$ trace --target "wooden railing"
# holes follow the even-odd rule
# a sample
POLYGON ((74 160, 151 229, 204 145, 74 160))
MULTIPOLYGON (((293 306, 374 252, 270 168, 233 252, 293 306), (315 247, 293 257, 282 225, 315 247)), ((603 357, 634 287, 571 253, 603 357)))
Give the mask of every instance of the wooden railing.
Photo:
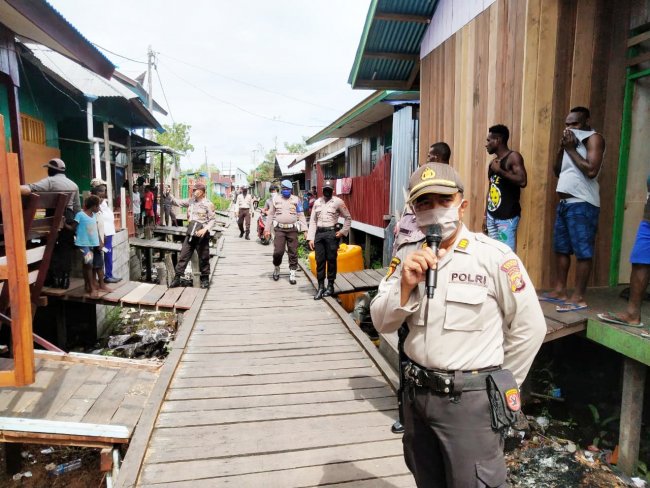
POLYGON ((0 265, 0 278, 9 291, 10 317, 3 317, 3 321, 9 321, 11 325, 11 334, 13 362, 5 363, 10 366, 0 371, 0 386, 21 386, 33 383, 35 379, 32 328, 32 310, 30 299, 28 268, 22 206, 20 191, 19 164, 17 155, 13 153, 6 153, 4 122, 0 117, 0 209, 2 213, 3 236, 6 253, 6 264, 0 265))

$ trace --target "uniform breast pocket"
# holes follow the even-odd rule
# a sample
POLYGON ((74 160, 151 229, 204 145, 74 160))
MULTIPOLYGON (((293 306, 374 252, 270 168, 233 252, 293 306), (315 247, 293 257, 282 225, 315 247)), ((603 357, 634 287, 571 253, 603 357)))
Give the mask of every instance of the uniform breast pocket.
POLYGON ((488 289, 484 287, 472 285, 468 285, 450 284, 447 290, 446 299, 446 312, 445 316, 444 329, 466 331, 477 331, 482 330, 486 321, 484 317, 481 317, 481 313, 488 294, 488 289))

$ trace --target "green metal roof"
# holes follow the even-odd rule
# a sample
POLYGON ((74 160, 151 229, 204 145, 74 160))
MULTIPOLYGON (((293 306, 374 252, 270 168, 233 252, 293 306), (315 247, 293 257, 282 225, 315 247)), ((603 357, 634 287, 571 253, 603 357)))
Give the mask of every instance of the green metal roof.
POLYGON ((370 6, 352 69, 348 81, 354 89, 384 89, 411 90, 418 82, 420 44, 435 10, 438 0, 372 0, 370 6))
POLYGON ((383 90, 374 93, 351 109, 340 117, 330 125, 305 141, 309 145, 327 138, 333 137, 336 138, 346 137, 375 123, 391 115, 394 111, 393 105, 402 103, 419 103, 420 91, 401 91, 383 90))

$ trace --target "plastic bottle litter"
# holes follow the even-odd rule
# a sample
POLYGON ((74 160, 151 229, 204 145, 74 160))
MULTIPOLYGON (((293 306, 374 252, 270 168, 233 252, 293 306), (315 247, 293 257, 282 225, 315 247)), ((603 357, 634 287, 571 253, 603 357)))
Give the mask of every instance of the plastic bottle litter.
POLYGON ((53 463, 47 465, 45 468, 48 472, 48 474, 56 476, 75 470, 80 468, 82 464, 81 459, 77 459, 66 463, 63 463, 58 465, 54 465, 53 463))
POLYGON ((14 481, 18 481, 22 478, 30 478, 32 477, 32 473, 31 471, 27 471, 23 473, 18 473, 14 475, 12 477, 14 481))
POLYGON ((55 451, 53 447, 49 447, 45 449, 40 450, 41 454, 51 454, 55 451))

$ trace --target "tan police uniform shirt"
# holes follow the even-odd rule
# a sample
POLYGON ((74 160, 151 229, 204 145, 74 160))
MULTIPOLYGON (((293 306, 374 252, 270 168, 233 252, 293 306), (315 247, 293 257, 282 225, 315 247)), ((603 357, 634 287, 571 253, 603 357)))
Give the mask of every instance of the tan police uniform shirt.
POLYGON ((253 203, 253 198, 252 196, 249 192, 245 197, 242 193, 237 196, 236 204, 239 210, 240 209, 248 209, 252 212, 254 208, 253 203))
POLYGON ((383 333, 396 331, 405 320, 410 331, 403 348, 407 356, 424 367, 449 371, 461 370, 466 371, 501 365, 513 373, 519 385, 523 382, 546 333, 546 323, 534 288, 521 261, 507 246, 481 234, 471 232, 463 226, 454 244, 438 264, 437 289, 429 304, 428 320, 425 324, 426 295, 424 283, 420 283, 413 291, 406 304, 401 306, 401 267, 406 256, 424 245, 424 241, 402 245, 393 259, 386 277, 380 282, 378 294, 371 304, 371 314, 374 326, 383 333))
POLYGON ((418 226, 414 215, 409 205, 405 208, 401 218, 397 226, 397 230, 392 250, 393 256, 397 252, 402 245, 409 242, 415 242, 424 239, 425 236, 418 226))
POLYGON ((216 217, 214 204, 205 197, 199 200, 192 198, 181 200, 174 198, 172 198, 174 206, 175 205, 188 208, 187 214, 188 222, 195 221, 205 225, 203 226, 210 232, 216 223, 216 217))
POLYGON ((303 231, 307 229, 307 223, 302 208, 301 200, 296 195, 290 195, 289 199, 279 195, 275 195, 271 200, 269 207, 269 211, 265 223, 265 228, 270 229, 274 220, 279 224, 293 224, 300 223, 296 226, 296 230, 303 231))
POLYGON ((67 204, 67 208, 72 211, 75 216, 81 210, 79 194, 79 189, 76 183, 70 179, 63 173, 59 173, 52 176, 48 176, 36 182, 27 185, 33 193, 46 192, 68 192, 70 193, 67 204))
POLYGON ((316 235, 317 227, 333 227, 337 224, 340 217, 345 218, 341 234, 345 236, 348 234, 351 224, 351 217, 350 213, 342 199, 334 196, 328 201, 323 197, 318 198, 314 204, 311 214, 307 240, 314 240, 316 235))

